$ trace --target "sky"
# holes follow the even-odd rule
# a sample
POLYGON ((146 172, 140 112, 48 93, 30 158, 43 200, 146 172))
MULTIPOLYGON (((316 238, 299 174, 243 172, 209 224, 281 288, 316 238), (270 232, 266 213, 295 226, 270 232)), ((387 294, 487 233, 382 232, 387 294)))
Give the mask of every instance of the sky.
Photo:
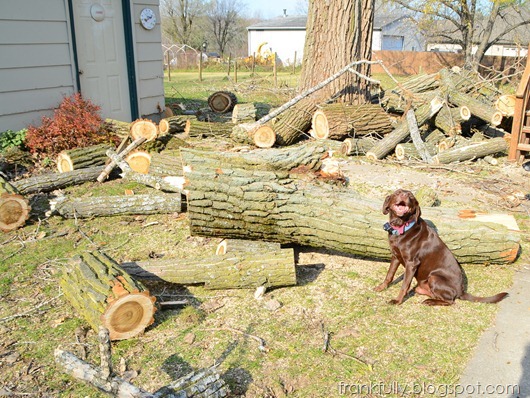
POLYGON ((302 14, 303 4, 305 4, 304 0, 247 0, 243 3, 246 3, 246 14, 250 17, 254 17, 264 19, 269 19, 281 16, 283 15, 283 10, 287 8, 287 15, 293 16, 302 14))

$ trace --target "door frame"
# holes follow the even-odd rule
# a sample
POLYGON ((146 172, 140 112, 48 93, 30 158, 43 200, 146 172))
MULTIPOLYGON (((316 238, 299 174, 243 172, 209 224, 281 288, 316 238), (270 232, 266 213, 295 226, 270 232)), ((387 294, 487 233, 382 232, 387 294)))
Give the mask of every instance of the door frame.
MULTIPOLYGON (((120 0, 122 7, 122 14, 124 30, 127 73, 127 79, 128 83, 131 117, 133 121, 139 118, 138 94, 137 89, 134 50, 133 25, 131 15, 131 2, 127 0, 120 0)), ((68 9, 72 42, 73 58, 77 91, 80 91, 81 87, 79 73, 78 51, 75 30, 75 23, 73 9, 73 0, 67 0, 68 9)))

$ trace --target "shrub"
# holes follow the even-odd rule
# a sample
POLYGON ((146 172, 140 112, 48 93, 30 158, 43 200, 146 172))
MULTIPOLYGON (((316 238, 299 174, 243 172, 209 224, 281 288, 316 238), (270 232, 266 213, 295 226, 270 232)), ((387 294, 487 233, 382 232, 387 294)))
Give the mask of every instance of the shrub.
POLYGON ((8 130, 0 133, 0 152, 4 152, 9 149, 15 147, 22 149, 24 149, 24 144, 26 136, 27 129, 21 129, 23 130, 16 131, 8 130))
POLYGON ((65 97, 57 109, 55 110, 52 118, 45 116, 42 117, 42 122, 41 127, 29 126, 26 136, 26 145, 31 152, 39 154, 54 155, 64 150, 93 145, 104 142, 113 141, 115 137, 111 137, 105 132, 99 132, 103 121, 99 114, 99 106, 94 104, 89 100, 83 99, 79 92, 69 97, 65 97))

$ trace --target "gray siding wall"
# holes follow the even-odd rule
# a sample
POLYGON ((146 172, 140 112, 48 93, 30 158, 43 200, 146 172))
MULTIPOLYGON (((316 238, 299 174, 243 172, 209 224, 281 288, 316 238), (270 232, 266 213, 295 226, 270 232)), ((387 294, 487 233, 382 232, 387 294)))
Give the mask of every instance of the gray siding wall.
POLYGON ((30 124, 38 125, 42 116, 51 114, 54 107, 60 103, 63 97, 71 95, 76 89, 73 67, 69 21, 66 10, 65 0, 1 0, 0 6, 0 132, 10 129, 18 130, 30 124))
POLYGON ((163 56, 161 46, 161 33, 159 5, 159 0, 134 0, 132 8, 132 17, 134 26, 133 33, 135 45, 136 75, 137 81, 139 112, 140 116, 157 120, 160 116, 160 111, 164 111, 165 105, 163 79, 163 56), (140 23, 139 17, 141 10, 146 7, 153 9, 157 17, 157 23, 154 29, 148 31, 143 28, 140 23))

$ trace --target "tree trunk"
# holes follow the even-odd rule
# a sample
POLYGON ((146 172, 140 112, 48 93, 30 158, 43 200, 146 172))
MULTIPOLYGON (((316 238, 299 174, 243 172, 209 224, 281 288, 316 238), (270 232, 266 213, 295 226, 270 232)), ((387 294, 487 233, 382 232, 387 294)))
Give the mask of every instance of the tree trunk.
POLYGON ((232 112, 232 118, 231 120, 233 124, 250 123, 256 121, 257 109, 253 103, 246 103, 242 104, 236 104, 232 112))
POLYGON ((116 135, 121 138, 129 137, 130 135, 130 127, 131 123, 112 119, 107 118, 104 122, 108 125, 108 129, 116 135))
POLYGON ((376 138, 368 137, 364 137, 362 138, 346 138, 343 142, 341 148, 341 154, 348 156, 354 156, 365 155, 370 149, 374 147, 377 142, 376 138))
POLYGON ((230 123, 210 122, 203 122, 198 120, 190 119, 185 131, 185 134, 190 137, 198 137, 202 138, 207 137, 229 137, 232 132, 234 126, 230 123))
POLYGON ((38 175, 28 178, 12 182, 12 185, 23 195, 31 194, 41 192, 49 192, 71 186, 78 185, 91 181, 95 181, 103 170, 103 166, 96 166, 94 167, 86 168, 63 173, 49 173, 38 175))
POLYGON ((162 176, 182 176, 183 168, 181 156, 179 150, 164 151, 160 153, 155 153, 151 155, 151 162, 149 170, 150 174, 162 176))
MULTIPOLYGON (((333 0, 325 2, 310 1, 308 13, 304 51, 300 84, 300 92, 316 85, 325 76, 330 76, 353 60, 371 60, 372 43, 374 0, 358 0, 346 2, 339 0, 333 0)), ((314 99, 318 102, 323 102, 328 99, 337 96, 342 102, 353 103, 368 103, 370 98, 370 84, 364 79, 353 73, 348 73, 340 77, 318 92, 314 99)), ((365 76, 370 76, 370 64, 359 64, 351 69, 365 76)))
POLYGON ((464 161, 483 157, 494 154, 501 153, 506 154, 509 146, 505 139, 499 137, 490 139, 465 146, 460 146, 453 149, 444 151, 433 157, 434 163, 439 164, 445 164, 460 161, 464 161))
POLYGON ((456 91, 450 91, 449 94, 449 101, 453 104, 460 107, 466 107, 472 115, 477 117, 494 126, 498 126, 501 122, 503 118, 503 114, 492 106, 482 102, 469 95, 456 91))
POLYGON ((162 119, 159 123, 159 130, 161 134, 173 134, 184 133, 186 130, 190 119, 197 119, 193 116, 173 116, 168 118, 162 119))
POLYGON ((254 241, 242 239, 225 239, 219 243, 216 249, 216 255, 223 255, 227 253, 231 254, 235 253, 244 252, 251 252, 258 253, 263 252, 276 251, 281 249, 280 243, 274 242, 254 241))
MULTIPOLYGON (((255 167, 246 167, 246 163, 236 163, 223 154, 206 154, 191 150, 183 150, 183 158, 190 171, 184 173, 189 182, 188 213, 191 233, 197 235, 228 238, 243 238, 320 247, 370 258, 390 259, 387 234, 381 226, 389 220, 381 213, 382 203, 360 197, 347 190, 333 189, 326 185, 317 185, 296 179, 294 174, 289 174, 286 170, 268 171, 255 167), (211 157, 217 158, 218 162, 210 162, 211 157)), ((504 263, 514 261, 518 253, 520 237, 518 233, 512 232, 502 225, 460 220, 454 209, 425 209, 425 218, 433 222, 444 241, 462 263, 504 263)))
POLYGON ((57 168, 60 173, 71 171, 82 168, 104 165, 108 159, 105 152, 111 147, 106 144, 101 144, 99 145, 79 148, 63 151, 57 156, 57 168))
POLYGON ((237 99, 236 95, 230 92, 224 91, 218 91, 210 95, 208 99, 208 104, 211 110, 217 113, 226 113, 231 111, 237 103, 237 99))
POLYGON ((14 187, 0 176, 0 230, 4 232, 8 232, 16 229, 24 225, 29 216, 31 209, 27 200, 23 196, 19 195, 14 187))
POLYGON ((120 266, 131 275, 140 279, 161 279, 168 282, 185 285, 203 284, 206 289, 232 289, 237 288, 244 289, 262 286, 268 287, 291 286, 296 284, 296 276, 293 249, 280 249, 260 252, 249 251, 229 252, 228 254, 218 255, 200 259, 161 259, 144 261, 132 263, 124 263, 120 266))
POLYGON ((131 215, 138 215, 178 213, 181 212, 181 195, 146 194, 144 195, 131 195, 76 198, 62 197, 50 203, 51 210, 59 214, 65 218, 86 218, 102 216, 131 215))
POLYGON ((271 126, 276 136, 275 144, 281 146, 285 146, 293 144, 297 141, 308 131, 311 126, 311 117, 316 110, 317 106, 314 100, 309 97, 303 99, 292 107, 286 110, 274 119, 271 121, 271 126))
POLYGON ((378 105, 373 104, 347 105, 343 103, 336 103, 322 106, 322 108, 314 113, 311 122, 312 130, 311 135, 317 139, 328 139, 341 140, 348 137, 356 137, 364 135, 373 134, 382 136, 393 130, 392 122, 388 114, 378 105))
POLYGON ((153 316, 156 309, 154 304, 156 300, 143 285, 130 277, 113 259, 102 253, 96 251, 82 254, 73 258, 62 275, 59 283, 66 299, 97 333, 100 325, 109 330, 111 340, 120 340, 134 337, 144 332, 145 328, 154 322, 153 316))
MULTIPOLYGON (((372 160, 376 160, 381 159, 394 150, 396 146, 409 136, 410 132, 409 125, 406 119, 403 119, 395 129, 389 134, 388 134, 373 147, 366 155, 366 157, 372 160)), ((442 102, 438 97, 434 97, 431 102, 423 104, 414 111, 418 127, 429 121, 440 109, 442 106, 442 102)))

